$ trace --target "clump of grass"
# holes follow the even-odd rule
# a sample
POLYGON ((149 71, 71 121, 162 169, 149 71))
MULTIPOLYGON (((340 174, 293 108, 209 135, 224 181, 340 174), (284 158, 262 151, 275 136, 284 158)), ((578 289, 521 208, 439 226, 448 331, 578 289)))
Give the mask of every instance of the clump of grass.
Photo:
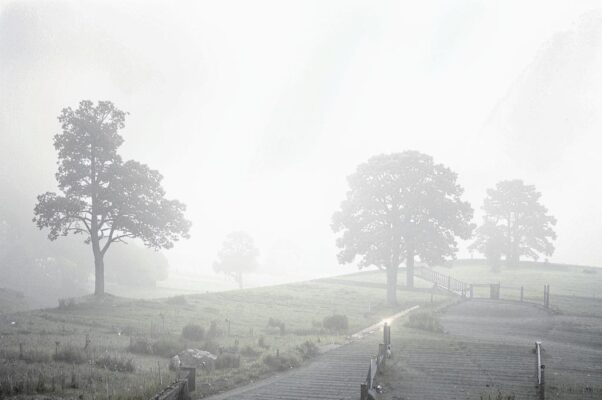
POLYGON ((60 349, 52 358, 56 361, 63 362, 71 364, 82 364, 86 362, 88 358, 85 352, 81 349, 70 346, 68 346, 60 349))
POLYGON ((265 349, 269 349, 270 347, 270 345, 266 343, 265 337, 263 335, 259 337, 258 342, 258 346, 261 348, 265 349))
POLYGON ((278 328, 280 332, 280 335, 284 335, 286 330, 286 326, 284 322, 278 319, 274 318, 269 318, 267 325, 268 328, 278 328))
POLYGON ((443 328, 438 317, 434 312, 430 311, 421 311, 410 314, 409 318, 405 325, 412 328, 433 332, 441 333, 443 332, 443 328))
POLYGON ((118 372, 126 372, 130 373, 135 371, 135 366, 133 360, 130 358, 125 358, 114 355, 108 354, 104 354, 95 360, 96 366, 107 369, 111 371, 118 372))
POLYGON ((310 340, 304 342, 297 346, 296 350, 298 351, 300 355, 303 360, 307 360, 314 357, 319 354, 319 349, 317 345, 312 341, 308 341, 310 340))
POLYGON ((0 358, 11 361, 21 360, 29 364, 32 363, 46 363, 50 361, 50 355, 42 351, 33 349, 35 350, 26 350, 21 354, 17 351, 4 350, 0 351, 0 358))
POLYGON ((348 330, 348 316, 344 315, 335 314, 335 315, 325 317, 323 320, 322 325, 326 330, 337 332, 344 332, 348 330))
POLYGON ((290 353, 286 353, 282 354, 275 355, 271 354, 267 354, 262 358, 262 362, 266 365, 273 370, 278 371, 283 371, 289 369, 298 367, 301 363, 300 357, 296 354, 290 353))
POLYGON ((224 335, 224 331, 220 328, 218 326, 216 321, 214 320, 215 321, 211 321, 210 326, 207 332, 206 337, 210 339, 212 338, 216 338, 224 335))
POLYGON ((204 339, 205 335, 205 330, 201 325, 191 323, 183 327, 181 334, 182 338, 194 341, 199 341, 204 339))

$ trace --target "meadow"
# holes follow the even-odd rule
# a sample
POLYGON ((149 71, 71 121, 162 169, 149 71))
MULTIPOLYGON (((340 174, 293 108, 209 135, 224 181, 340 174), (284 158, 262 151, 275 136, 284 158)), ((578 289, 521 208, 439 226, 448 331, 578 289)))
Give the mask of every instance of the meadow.
MULTIPOLYGON (((2 314, 0 318, 0 395, 48 393, 69 398, 117 399, 122 398, 145 399, 176 378, 175 372, 168 370, 169 358, 188 347, 206 350, 218 355, 218 368, 212 371, 197 370, 197 398, 258 380, 286 369, 297 367, 321 351, 348 342, 348 336, 394 313, 398 309, 431 302, 431 294, 412 291, 399 291, 400 305, 395 309, 385 307, 385 289, 330 283, 325 279, 277 286, 154 299, 130 299, 108 295, 100 300, 90 297, 61 300, 57 308, 2 314), (185 326, 193 326, 194 335, 182 334, 185 326), (344 322, 332 325, 332 320, 344 322)), ((433 300, 436 304, 449 300, 446 295, 436 295, 433 300)))

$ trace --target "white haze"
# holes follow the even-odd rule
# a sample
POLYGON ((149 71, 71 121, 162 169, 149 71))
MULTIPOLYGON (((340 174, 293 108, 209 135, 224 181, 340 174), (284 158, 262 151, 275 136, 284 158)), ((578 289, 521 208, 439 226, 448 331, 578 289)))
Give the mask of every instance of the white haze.
POLYGON ((543 192, 542 201, 558 219, 556 251, 550 261, 602 265, 602 211, 599 161, 602 95, 602 1, 464 1, 272 1, 154 2, 20 1, 0 3, 0 177, 13 184, 2 190, 20 190, 32 209, 36 194, 52 188, 56 159, 51 137, 60 130, 56 117, 63 106, 76 106, 81 99, 112 100, 119 108, 129 111, 121 154, 149 164, 163 173, 168 196, 186 202, 193 225, 191 239, 166 252, 174 272, 212 274, 211 264, 226 233, 240 229, 252 234, 260 251, 260 274, 296 279, 354 271, 338 265, 330 219, 346 192, 346 176, 371 155, 413 149, 425 152, 455 170, 480 223, 480 208, 486 189, 502 179, 521 178, 543 192))

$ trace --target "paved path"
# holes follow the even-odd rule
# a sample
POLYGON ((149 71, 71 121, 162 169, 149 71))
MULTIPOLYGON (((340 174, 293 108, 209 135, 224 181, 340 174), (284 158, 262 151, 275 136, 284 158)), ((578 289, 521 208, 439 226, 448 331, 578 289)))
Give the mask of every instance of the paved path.
MULTIPOLYGON (((301 400, 305 399, 342 400, 358 399, 360 384, 365 381, 370 358, 375 356, 378 350, 378 343, 382 342, 380 325, 374 325, 353 336, 358 339, 320 355, 314 361, 302 367, 226 393, 210 397, 211 400, 224 400, 228 399, 247 400, 301 400)), ((416 307, 412 308, 388 318, 387 321, 391 321, 404 315, 416 307)))

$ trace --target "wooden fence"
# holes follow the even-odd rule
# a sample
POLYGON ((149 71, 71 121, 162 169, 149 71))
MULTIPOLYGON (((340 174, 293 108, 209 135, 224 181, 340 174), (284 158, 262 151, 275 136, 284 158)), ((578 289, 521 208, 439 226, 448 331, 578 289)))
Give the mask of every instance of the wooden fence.
POLYGON ((379 344, 378 354, 376 358, 371 358, 368 370, 366 381, 360 385, 360 400, 365 400, 374 399, 376 395, 376 389, 375 380, 377 372, 385 367, 386 360, 391 354, 391 341, 390 326, 386 322, 383 327, 383 343, 379 344))
POLYGON ((178 375, 178 379, 160 392, 151 398, 151 400, 190 400, 190 392, 196 391, 196 368, 190 367, 181 367, 178 375))
MULTIPOLYGON (((424 266, 415 268, 415 275, 420 278, 433 283, 433 288, 445 290, 453 294, 472 299, 480 296, 476 293, 477 289, 486 289, 487 293, 486 297, 493 300, 518 300, 521 302, 526 302, 523 286, 503 286, 499 283, 467 283, 454 278, 450 275, 446 275, 424 266)), ((543 305, 546 309, 550 308, 550 285, 544 285, 543 298, 543 305)), ((532 296, 529 302, 534 303, 532 296)))

